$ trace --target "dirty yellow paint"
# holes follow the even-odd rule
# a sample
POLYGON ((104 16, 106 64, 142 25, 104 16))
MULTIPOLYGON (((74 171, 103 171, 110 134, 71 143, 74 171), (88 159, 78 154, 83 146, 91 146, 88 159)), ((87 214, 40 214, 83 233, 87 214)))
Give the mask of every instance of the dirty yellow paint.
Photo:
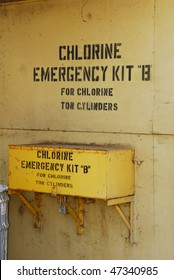
POLYGON ((22 127, 26 129, 44 130, 85 131, 139 133, 151 133, 152 127, 153 69, 153 1, 148 1, 146 6, 143 2, 131 1, 131 3, 120 0, 114 1, 99 0, 95 1, 67 0, 62 1, 48 0, 1 7, 2 27, 2 34, 1 41, 6 53, 1 53, 0 57, 4 66, 3 71, 5 76, 8 75, 8 82, 5 86, 8 94, 1 97, 2 106, 0 114, 6 117, 0 119, 0 125, 13 129, 22 127), (14 95, 18 97, 17 102, 13 102, 14 95), (16 42, 12 46, 9 42, 16 42), (143 11, 143 18, 140 12, 143 11), (10 108, 7 115, 7 108, 10 108))
MULTIPOLYGON (((0 10, 0 172, 1 183, 8 185, 8 145, 47 143, 60 143, 93 145, 130 147, 135 150, 135 193, 133 211, 129 212, 128 205, 122 204, 119 208, 127 218, 131 213, 136 244, 129 244, 129 233, 113 206, 106 207, 106 202, 102 200, 84 199, 85 214, 84 225, 87 229, 82 237, 76 235, 75 224, 70 215, 64 216, 58 213, 58 198, 43 192, 41 210, 43 217, 43 228, 39 231, 33 228, 33 217, 16 196, 11 196, 9 207, 9 234, 8 255, 10 259, 150 259, 174 259, 173 217, 174 209, 174 171, 174 104, 173 53, 174 0, 90 0, 86 1, 76 0, 41 0, 39 1, 23 1, 19 4, 1 5, 0 10), (57 77, 52 67, 64 67, 88 67, 96 71, 99 66, 100 81, 41 81, 41 72, 49 67, 52 72, 52 80, 57 77), (60 60, 68 48, 74 46, 80 58, 83 49, 101 47, 105 44, 109 45, 117 42, 117 58, 99 59, 70 59, 60 60), (88 110, 95 107, 91 103, 97 103, 98 110, 88 110), (113 66, 116 71, 113 80, 112 75, 113 66), (100 95, 106 89, 105 96, 100 95), (59 57, 59 49, 62 53, 59 57)), ((26 192, 26 198, 33 206, 34 198, 32 192, 26 192)), ((67 200, 74 210, 75 199, 72 195, 67 200)), ((122 202, 122 198, 109 201, 107 205, 112 205, 117 201, 122 202)))
POLYGON ((34 146, 30 145, 22 146, 9 146, 9 190, 18 190, 51 193, 62 195, 76 196, 93 198, 108 199, 128 196, 134 194, 134 151, 130 149, 113 148, 111 147, 73 146, 65 147, 67 146, 34 146))

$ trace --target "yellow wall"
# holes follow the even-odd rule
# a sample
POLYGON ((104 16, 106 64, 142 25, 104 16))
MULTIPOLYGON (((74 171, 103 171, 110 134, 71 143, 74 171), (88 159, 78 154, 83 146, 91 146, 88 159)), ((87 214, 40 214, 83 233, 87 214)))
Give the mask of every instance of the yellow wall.
MULTIPOLYGON (((8 144, 60 143, 108 145, 128 147, 135 149, 135 183, 134 228, 135 243, 130 245, 128 230, 113 207, 107 207, 105 202, 97 200, 94 204, 87 200, 85 204, 85 234, 81 236, 76 234, 76 225, 70 216, 63 216, 58 213, 58 199, 47 194, 43 195, 42 205, 43 225, 41 230, 33 228, 33 217, 15 195, 10 199, 9 216, 10 227, 9 232, 8 255, 9 259, 174 259, 174 224, 173 220, 174 178, 173 165, 174 161, 173 88, 173 16, 174 2, 170 0, 140 0, 129 1, 125 0, 90 0, 86 1, 74 0, 48 0, 0 6, 0 129, 0 183, 8 184, 8 144), (58 53, 59 46, 78 46, 79 53, 83 53, 84 45, 92 46, 98 44, 100 48, 105 44, 113 44, 118 43, 118 56, 110 58, 70 59, 61 60, 58 53), (67 82, 67 74, 59 81, 33 81, 33 70, 37 68, 57 67, 66 70, 72 67, 81 73, 67 82), (108 96, 79 95, 78 88, 85 88, 89 94, 97 88, 112 88, 112 94, 108 96), (85 80, 82 74, 84 67, 96 71, 99 81, 85 80), (91 103, 102 103, 102 110, 92 110, 91 103), (62 88, 73 88, 73 95, 65 95, 62 88), (70 110, 64 108, 62 103, 73 104, 70 110), (78 103, 85 104, 83 111, 78 103), (113 68, 116 72, 113 79, 113 68), (102 70, 106 69, 105 77, 102 70)), ((128 216, 128 206, 124 204, 123 209, 128 216)), ((33 198, 32 194, 28 194, 28 199, 32 202, 33 198)))

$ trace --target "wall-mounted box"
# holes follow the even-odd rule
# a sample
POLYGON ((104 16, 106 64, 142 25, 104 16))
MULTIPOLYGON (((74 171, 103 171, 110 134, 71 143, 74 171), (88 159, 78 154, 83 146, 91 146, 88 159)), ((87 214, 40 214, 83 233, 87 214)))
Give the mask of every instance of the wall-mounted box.
POLYGON ((31 191, 45 193, 54 193, 62 195, 104 199, 108 199, 129 196, 134 194, 134 150, 124 148, 91 146, 69 145, 56 145, 52 146, 46 145, 9 145, 9 190, 31 191))

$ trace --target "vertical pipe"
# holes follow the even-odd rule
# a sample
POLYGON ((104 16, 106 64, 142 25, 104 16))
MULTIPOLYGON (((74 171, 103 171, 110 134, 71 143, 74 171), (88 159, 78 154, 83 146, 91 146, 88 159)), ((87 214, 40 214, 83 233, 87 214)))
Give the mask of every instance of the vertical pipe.
POLYGON ((8 233, 7 231, 9 226, 8 221, 8 202, 9 198, 7 194, 8 187, 3 185, 0 185, 0 259, 2 260, 6 260, 7 258, 7 239, 8 233))

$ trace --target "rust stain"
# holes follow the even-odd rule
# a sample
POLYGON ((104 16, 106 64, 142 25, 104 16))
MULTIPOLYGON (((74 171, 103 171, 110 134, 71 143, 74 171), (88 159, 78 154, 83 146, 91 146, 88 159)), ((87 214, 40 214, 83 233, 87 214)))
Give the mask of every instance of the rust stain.
POLYGON ((83 22, 87 22, 87 19, 85 19, 84 12, 84 8, 86 5, 88 1, 89 0, 82 0, 81 14, 81 17, 83 22))

